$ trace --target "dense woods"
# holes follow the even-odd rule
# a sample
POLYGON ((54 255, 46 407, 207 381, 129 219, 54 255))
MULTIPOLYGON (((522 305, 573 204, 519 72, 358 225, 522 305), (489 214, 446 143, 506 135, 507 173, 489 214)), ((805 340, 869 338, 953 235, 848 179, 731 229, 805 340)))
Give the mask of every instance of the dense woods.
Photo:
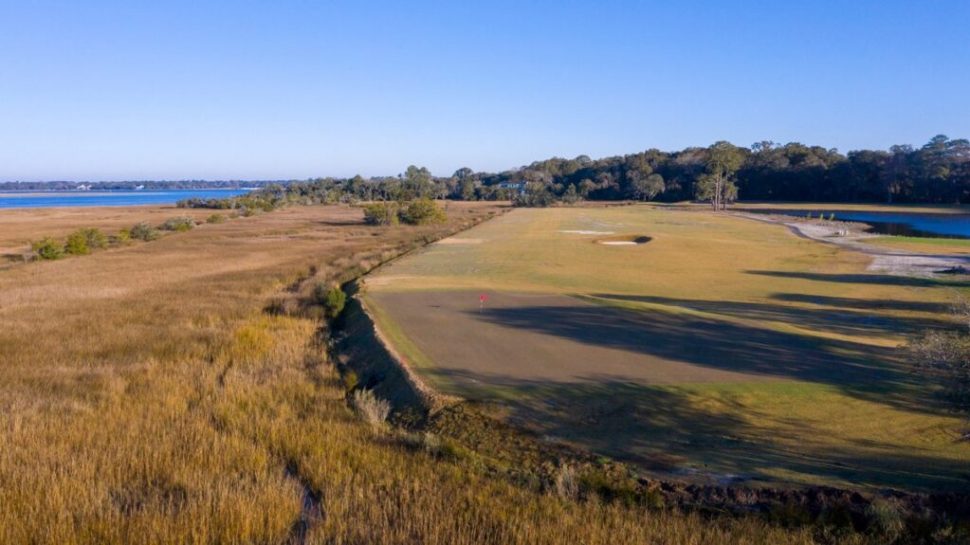
POLYGON ((408 201, 419 198, 470 200, 510 200, 522 206, 545 206, 553 203, 586 200, 659 200, 663 201, 706 200, 719 207, 734 200, 915 203, 950 204, 970 202, 970 141, 938 135, 919 148, 902 144, 886 150, 857 150, 844 155, 836 150, 794 143, 780 145, 766 140, 745 148, 723 142, 671 152, 650 149, 640 153, 595 159, 583 155, 572 159, 553 158, 499 173, 476 172, 469 168, 460 168, 450 176, 433 176, 427 168, 410 166, 405 173, 392 177, 335 179, 328 178, 269 185, 249 196, 219 201, 194 200, 182 202, 182 206, 222 208, 272 208, 285 203, 341 202, 361 200, 408 201))

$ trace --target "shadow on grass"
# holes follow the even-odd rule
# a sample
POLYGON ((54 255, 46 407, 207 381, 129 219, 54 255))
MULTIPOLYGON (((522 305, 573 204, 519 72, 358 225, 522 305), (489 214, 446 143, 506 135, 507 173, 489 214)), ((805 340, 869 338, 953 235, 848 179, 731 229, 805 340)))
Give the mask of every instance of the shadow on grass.
POLYGON ((807 303, 815 305, 835 307, 843 309, 874 311, 906 311, 936 313, 947 313, 950 309, 950 305, 943 303, 908 301, 901 301, 882 299, 875 300, 800 294, 796 293, 776 293, 770 298, 781 301, 800 303, 807 303))
MULTIPOLYGON (((911 334, 930 327, 946 327, 951 323, 938 319, 878 315, 870 312, 880 307, 873 306, 861 312, 853 308, 852 304, 866 304, 865 300, 851 300, 847 298, 829 298, 841 300, 838 308, 828 309, 807 308, 781 304, 677 299, 653 296, 633 296, 609 294, 595 294, 592 296, 603 300, 638 302, 679 307, 739 318, 780 322, 809 329, 846 335, 880 336, 896 333, 911 334)), ((893 309, 908 302, 883 301, 893 309)), ((914 303, 933 308, 946 306, 933 303, 914 303)))
POLYGON ((716 483, 750 480, 778 481, 779 470, 800 474, 794 480, 806 483, 831 482, 836 479, 862 486, 931 490, 966 490, 970 485, 970 471, 962 462, 905 452, 898 446, 869 441, 856 443, 848 442, 841 449, 817 440, 802 423, 781 421, 795 434, 787 445, 774 441, 772 432, 750 424, 741 406, 736 410, 708 409, 691 401, 689 394, 672 389, 617 381, 607 377, 591 375, 574 382, 526 380, 464 370, 437 369, 427 371, 450 381, 492 385, 516 391, 516 395, 503 402, 510 412, 510 419, 540 434, 577 444, 595 453, 609 455, 655 472, 675 477, 692 475, 716 483))
MULTIPOLYGON (((826 384, 834 386, 851 396, 916 411, 940 413, 946 410, 930 402, 922 383, 902 366, 899 349, 868 345, 836 339, 830 339, 694 316, 654 310, 635 311, 592 305, 578 304, 574 306, 533 306, 494 308, 485 313, 469 312, 476 319, 506 328, 533 331, 591 345, 617 349, 722 370, 826 384)), ((685 307, 693 301, 680 301, 685 307)))
POLYGON ((946 280, 878 274, 833 274, 805 272, 749 270, 747 274, 784 278, 803 279, 824 282, 888 285, 911 287, 944 287, 961 288, 970 287, 970 281, 946 280))

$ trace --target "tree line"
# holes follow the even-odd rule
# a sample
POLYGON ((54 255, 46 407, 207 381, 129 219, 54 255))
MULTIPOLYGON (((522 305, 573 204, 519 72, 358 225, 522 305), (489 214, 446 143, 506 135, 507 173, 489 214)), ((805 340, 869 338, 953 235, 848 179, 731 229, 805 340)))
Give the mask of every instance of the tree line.
POLYGON ((707 147, 692 147, 672 153, 654 149, 627 155, 593 159, 584 155, 572 159, 552 158, 498 173, 478 172, 462 167, 449 176, 434 176, 426 167, 410 166, 398 176, 367 178, 317 178, 304 181, 269 185, 246 196, 231 199, 183 201, 182 205, 215 208, 252 208, 267 209, 288 203, 318 203, 360 201, 410 201, 415 199, 508 200, 522 206, 545 206, 558 202, 572 203, 581 200, 657 200, 670 202, 698 199, 720 208, 736 199, 776 201, 913 203, 947 204, 970 203, 970 141, 938 135, 921 147, 902 145, 885 150, 858 150, 843 154, 833 149, 794 143, 781 145, 766 140, 748 148, 721 141, 707 147))

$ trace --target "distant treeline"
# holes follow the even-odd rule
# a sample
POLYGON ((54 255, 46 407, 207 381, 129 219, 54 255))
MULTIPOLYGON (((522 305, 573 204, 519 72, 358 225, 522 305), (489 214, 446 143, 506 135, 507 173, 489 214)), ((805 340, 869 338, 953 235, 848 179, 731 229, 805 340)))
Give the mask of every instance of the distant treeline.
POLYGON ((93 190, 171 189, 262 188, 246 196, 228 199, 193 199, 179 203, 185 207, 271 209, 287 203, 315 203, 366 200, 410 200, 421 197, 466 200, 511 200, 521 205, 537 205, 584 200, 655 200, 668 201, 726 199, 831 202, 970 203, 970 142, 965 139, 950 139, 940 134, 919 148, 907 145, 892 146, 889 150, 858 150, 843 154, 834 149, 791 143, 759 142, 746 149, 722 141, 708 147, 693 147, 671 152, 652 149, 639 153, 595 159, 583 155, 572 159, 553 158, 499 173, 477 172, 465 167, 446 177, 432 175, 426 168, 410 166, 405 173, 392 177, 317 178, 304 181, 212 181, 202 180, 95 182, 0 182, 0 191, 93 190))
POLYGON ((81 190, 104 191, 115 191, 134 190, 140 187, 144 190, 180 190, 203 189, 237 189, 259 187, 281 183, 281 181, 251 181, 233 180, 219 181, 197 180, 182 180, 178 181, 139 181, 93 182, 56 181, 42 182, 0 182, 0 191, 72 191, 81 190))

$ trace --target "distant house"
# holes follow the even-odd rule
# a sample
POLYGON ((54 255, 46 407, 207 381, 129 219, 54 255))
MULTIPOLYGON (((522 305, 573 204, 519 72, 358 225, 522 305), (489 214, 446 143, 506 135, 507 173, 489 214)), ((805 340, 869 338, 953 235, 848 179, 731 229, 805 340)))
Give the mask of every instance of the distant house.
POLYGON ((526 189, 526 182, 499 182, 498 187, 520 194, 524 194, 526 189))
POLYGON ((80 184, 76 186, 76 190, 79 191, 87 191, 91 190, 92 186, 91 184, 80 184))

